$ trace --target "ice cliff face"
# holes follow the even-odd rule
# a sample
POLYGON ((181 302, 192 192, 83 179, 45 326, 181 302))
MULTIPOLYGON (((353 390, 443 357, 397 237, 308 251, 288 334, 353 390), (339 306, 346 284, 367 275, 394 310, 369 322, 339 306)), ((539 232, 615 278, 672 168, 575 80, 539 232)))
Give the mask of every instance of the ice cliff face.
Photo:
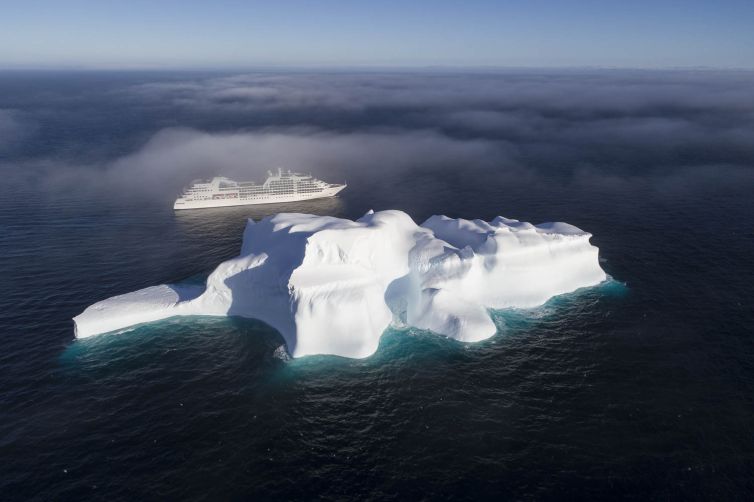
POLYGON ((606 277, 598 262, 598 249, 589 243, 591 235, 565 223, 531 224, 499 217, 490 222, 433 216, 420 226, 402 211, 369 212, 357 221, 304 214, 280 214, 247 224, 240 255, 219 265, 207 280, 206 289, 168 285, 157 286, 98 302, 74 318, 77 338, 86 337, 178 315, 234 315, 259 319, 280 331, 293 358, 314 354, 332 354, 349 357, 367 357, 376 351, 381 334, 390 324, 414 326, 464 341, 476 341, 491 337, 497 331, 486 309, 538 306, 553 296, 602 282, 606 277))

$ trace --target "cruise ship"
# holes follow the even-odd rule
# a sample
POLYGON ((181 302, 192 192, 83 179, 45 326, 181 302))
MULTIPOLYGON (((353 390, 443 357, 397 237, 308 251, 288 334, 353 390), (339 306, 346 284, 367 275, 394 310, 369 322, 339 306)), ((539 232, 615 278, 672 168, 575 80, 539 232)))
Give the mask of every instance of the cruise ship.
POLYGON ((346 184, 332 184, 322 181, 311 176, 278 169, 277 173, 268 172, 268 178, 262 185, 254 182, 237 182, 225 177, 216 177, 209 181, 201 180, 195 180, 181 195, 174 203, 174 210, 219 207, 301 201, 334 196, 345 188, 346 184))

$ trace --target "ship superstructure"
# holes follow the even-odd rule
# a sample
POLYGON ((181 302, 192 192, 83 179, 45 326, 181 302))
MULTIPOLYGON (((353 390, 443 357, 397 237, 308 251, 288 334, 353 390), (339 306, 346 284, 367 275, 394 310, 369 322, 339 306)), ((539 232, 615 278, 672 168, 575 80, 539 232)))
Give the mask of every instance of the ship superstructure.
POLYGON ((268 178, 264 183, 260 184, 253 182, 237 182, 225 177, 216 177, 209 181, 195 180, 181 195, 175 202, 174 209, 189 209, 286 202, 292 202, 334 196, 346 187, 346 184, 331 184, 318 179, 311 176, 278 169, 277 173, 268 172, 268 178))

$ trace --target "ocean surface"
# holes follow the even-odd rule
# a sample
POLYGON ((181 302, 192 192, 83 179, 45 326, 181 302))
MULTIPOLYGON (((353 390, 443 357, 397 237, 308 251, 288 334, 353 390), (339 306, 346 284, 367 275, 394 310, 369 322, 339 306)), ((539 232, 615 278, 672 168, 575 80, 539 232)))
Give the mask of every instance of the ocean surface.
POLYGON ((0 72, 0 382, 0 500, 425 500, 536 499, 730 500, 754 497, 754 84, 752 73, 648 72, 314 73, 261 70, 240 75, 178 72, 0 72), (237 254, 246 220, 288 210, 357 218, 370 209, 402 209, 419 222, 434 214, 489 219, 499 215, 533 222, 566 221, 592 233, 610 282, 553 299, 537 309, 491 312, 500 332, 488 341, 469 345, 418 330, 387 330, 376 355, 360 360, 323 356, 288 359, 280 335, 259 321, 234 318, 174 318, 116 334, 75 341, 71 318, 96 301, 159 283, 201 279, 220 262, 237 254), (349 186, 338 198, 291 204, 174 213, 171 201, 193 177, 222 174, 259 179, 279 164, 349 186))

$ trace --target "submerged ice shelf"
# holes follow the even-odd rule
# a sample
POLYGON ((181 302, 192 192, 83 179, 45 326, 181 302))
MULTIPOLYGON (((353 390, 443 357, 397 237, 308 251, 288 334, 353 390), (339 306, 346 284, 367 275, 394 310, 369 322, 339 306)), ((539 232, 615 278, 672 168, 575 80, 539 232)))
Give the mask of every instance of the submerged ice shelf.
POLYGON ((240 256, 221 263, 208 278, 205 286, 159 285, 98 302, 74 318, 76 337, 82 338, 179 315, 239 316, 263 320, 281 333, 293 358, 321 353, 360 358, 375 353, 382 333, 389 325, 413 326, 464 341, 479 341, 493 336, 496 330, 487 309, 536 307, 551 297, 602 282, 607 277, 598 262, 598 249, 589 242, 591 235, 567 223, 547 223, 539 225, 498 217, 489 222, 433 216, 419 226, 403 211, 369 212, 356 221, 324 216, 284 213, 246 224, 240 256))

